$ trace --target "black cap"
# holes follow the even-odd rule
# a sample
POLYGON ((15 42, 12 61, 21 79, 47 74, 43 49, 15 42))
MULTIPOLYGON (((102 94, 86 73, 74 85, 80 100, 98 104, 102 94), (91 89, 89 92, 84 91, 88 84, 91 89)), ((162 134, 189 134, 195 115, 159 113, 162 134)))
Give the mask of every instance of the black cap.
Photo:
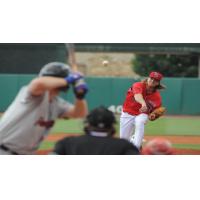
POLYGON ((116 121, 115 117, 113 113, 103 106, 100 106, 91 111, 86 118, 86 123, 87 123, 91 126, 100 129, 108 129, 114 126, 112 125, 117 122, 116 121))

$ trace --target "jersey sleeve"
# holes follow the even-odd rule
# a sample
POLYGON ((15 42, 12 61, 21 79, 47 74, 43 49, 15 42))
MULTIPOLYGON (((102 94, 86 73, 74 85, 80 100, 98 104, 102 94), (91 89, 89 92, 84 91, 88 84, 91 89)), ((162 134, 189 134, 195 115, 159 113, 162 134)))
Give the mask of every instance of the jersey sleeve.
POLYGON ((23 86, 25 87, 22 87, 19 93, 20 103, 25 104, 31 103, 35 101, 36 100, 40 101, 41 100, 43 99, 45 95, 47 96, 48 94, 46 93, 40 96, 33 96, 30 92, 28 88, 28 86, 23 86))
POLYGON ((143 86, 141 82, 139 82, 134 84, 133 83, 132 90, 134 94, 142 94, 143 90, 143 86))
POLYGON ((67 112, 73 108, 73 104, 72 104, 69 102, 62 100, 64 99, 58 98, 58 109, 59 117, 60 117, 65 113, 67 112))

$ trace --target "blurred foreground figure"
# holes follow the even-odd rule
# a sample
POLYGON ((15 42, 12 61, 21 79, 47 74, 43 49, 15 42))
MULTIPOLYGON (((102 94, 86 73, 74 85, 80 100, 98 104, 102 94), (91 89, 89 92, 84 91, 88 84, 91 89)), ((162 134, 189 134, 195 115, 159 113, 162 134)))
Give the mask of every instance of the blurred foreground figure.
POLYGON ((6 111, 0 121, 0 155, 34 154, 41 143, 51 130, 57 118, 84 118, 87 114, 87 104, 84 99, 88 90, 87 84, 84 81, 84 77, 79 73, 71 72, 70 66, 59 62, 52 62, 44 66, 41 70, 38 77, 32 80, 27 86, 23 86, 13 102, 6 111), (75 98, 74 105, 68 102, 58 96, 61 91, 67 92, 70 87, 72 87, 74 92, 75 98))
POLYGON ((174 155, 175 153, 171 143, 169 140, 162 138, 157 138, 153 139, 148 142, 147 143, 142 150, 142 154, 145 155, 174 155))

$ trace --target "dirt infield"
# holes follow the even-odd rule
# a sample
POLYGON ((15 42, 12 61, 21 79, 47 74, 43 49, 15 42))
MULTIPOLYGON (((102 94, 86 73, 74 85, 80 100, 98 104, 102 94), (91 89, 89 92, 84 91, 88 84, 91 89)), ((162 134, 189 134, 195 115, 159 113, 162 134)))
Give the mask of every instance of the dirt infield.
MULTIPOLYGON (((200 136, 164 136, 160 137, 160 136, 158 137, 167 139, 173 143, 171 144, 199 144, 200 146, 200 136)), ((74 136, 78 136, 78 134, 70 134, 58 133, 60 134, 53 135, 49 135, 46 139, 45 141, 48 141, 55 142, 65 137, 74 136)), ((175 150, 177 155, 200 155, 200 150, 188 149, 177 149, 175 150)), ((38 155, 43 155, 47 154, 52 150, 40 150, 36 153, 38 153, 38 155)), ((145 140, 148 141, 156 137, 157 136, 145 136, 145 140)))

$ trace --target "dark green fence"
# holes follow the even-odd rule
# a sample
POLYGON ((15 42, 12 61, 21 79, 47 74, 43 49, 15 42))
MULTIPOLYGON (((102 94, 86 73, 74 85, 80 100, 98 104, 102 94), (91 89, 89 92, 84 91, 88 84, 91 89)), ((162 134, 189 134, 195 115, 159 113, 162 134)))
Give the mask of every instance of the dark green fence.
POLYGON ((38 72, 41 68, 41 67, 47 63, 55 61, 66 62, 67 58, 67 52, 64 43, 48 43, 44 44, 40 43, 24 43, 22 44, 18 43, 12 44, 14 43, 0 43, 0 73, 3 74, 33 74, 38 72))
MULTIPOLYGON (((165 78, 163 82, 167 87, 167 90, 161 92, 163 99, 163 103, 167 108, 169 114, 183 114, 196 115, 200 114, 200 108, 199 104, 200 100, 200 79, 192 79, 170 78, 165 78)), ((124 78, 102 78, 90 77, 86 79, 86 80, 89 85, 90 91, 87 97, 89 108, 89 110, 99 105, 104 105, 111 108, 117 112, 120 112, 122 103, 123 103, 127 90, 136 80, 124 78)), ((35 75, 6 75, 1 74, 0 77, 1 92, 0 101, 0 110, 1 112, 5 111, 8 106, 14 99, 21 86, 28 84, 31 79, 35 77, 35 75)), ((70 92, 66 94, 65 93, 61 94, 62 97, 70 101, 74 102, 74 97, 71 89, 70 92)))

